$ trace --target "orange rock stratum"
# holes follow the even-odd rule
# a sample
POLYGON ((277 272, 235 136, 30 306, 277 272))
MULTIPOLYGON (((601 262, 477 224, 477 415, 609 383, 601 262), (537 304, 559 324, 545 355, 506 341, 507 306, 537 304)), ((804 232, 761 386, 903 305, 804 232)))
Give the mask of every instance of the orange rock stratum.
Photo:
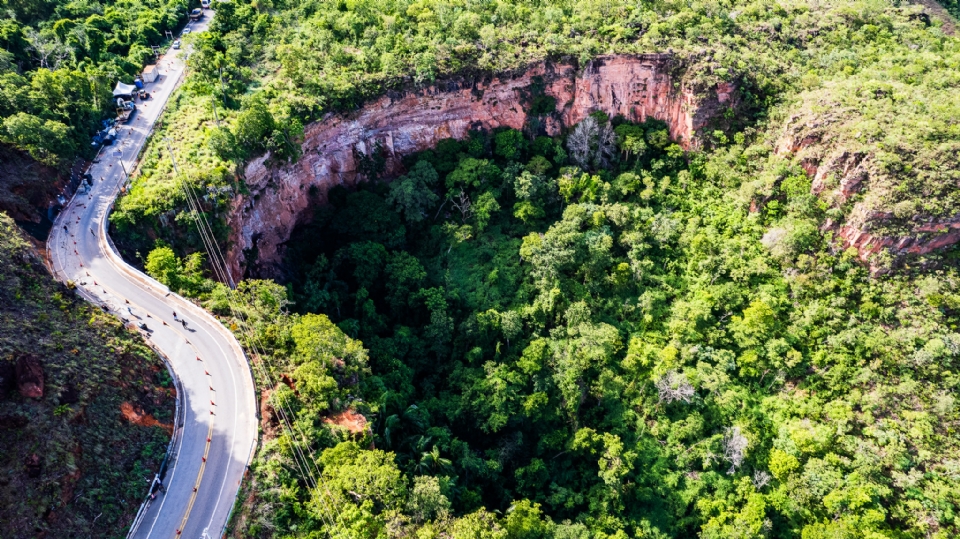
POLYGON ((443 138, 465 138, 471 129, 522 128, 527 122, 526 98, 534 84, 542 88, 545 94, 556 98, 556 110, 542 120, 547 135, 556 135, 597 110, 637 121, 652 117, 668 122, 671 137, 684 147, 697 146, 697 132, 735 99, 732 85, 722 84, 712 88, 690 88, 673 75, 678 66, 670 55, 619 55, 600 57, 579 68, 573 63, 538 63, 522 71, 471 81, 448 82, 405 92, 391 92, 349 114, 329 114, 306 127, 301 159, 283 167, 269 167, 269 154, 251 162, 244 171, 250 194, 236 197, 229 220, 233 232, 228 261, 235 276, 242 266, 256 274, 270 275, 282 259, 284 242, 288 240, 294 227, 311 219, 310 207, 324 200, 328 188, 340 184, 351 185, 357 181, 357 151, 367 153, 379 141, 387 154, 386 172, 393 177, 403 172, 399 157, 430 148, 443 138), (245 261, 243 252, 256 246, 260 259, 245 261))

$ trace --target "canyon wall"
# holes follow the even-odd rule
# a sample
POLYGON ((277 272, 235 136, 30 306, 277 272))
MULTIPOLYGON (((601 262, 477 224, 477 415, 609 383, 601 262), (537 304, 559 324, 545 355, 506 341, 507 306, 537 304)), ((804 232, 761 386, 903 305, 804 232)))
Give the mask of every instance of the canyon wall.
POLYGON ((250 163, 244 172, 250 195, 236 197, 229 221, 233 236, 227 258, 233 274, 274 275, 283 257, 283 246, 296 226, 310 220, 313 206, 324 201, 327 190, 336 185, 353 185, 358 179, 357 152, 369 153, 378 141, 386 153, 386 174, 391 177, 403 173, 400 156, 432 148, 442 138, 465 138, 472 129, 490 130, 501 127, 520 129, 527 125, 527 101, 534 86, 556 99, 555 111, 542 119, 545 134, 555 136, 597 110, 638 122, 650 117, 667 122, 672 138, 685 148, 697 146, 697 133, 734 101, 733 86, 724 83, 707 89, 686 87, 676 74, 681 68, 671 55, 621 55, 600 57, 581 67, 571 63, 539 63, 519 72, 504 74, 479 80, 448 82, 406 92, 390 92, 350 114, 330 114, 306 127, 300 160, 282 167, 269 167, 269 154, 250 163))
POLYGON ((943 216, 925 215, 918 211, 906 218, 891 210, 895 205, 888 194, 890 179, 885 177, 882 186, 876 185, 878 177, 888 173, 881 172, 875 156, 867 149, 856 151, 848 149, 831 138, 826 121, 797 122, 794 118, 787 126, 776 146, 776 154, 786 157, 796 156, 802 168, 812 180, 812 192, 835 208, 846 208, 842 219, 828 219, 822 227, 824 232, 833 232, 838 249, 855 248, 860 261, 867 265, 874 274, 891 270, 891 263, 898 263, 908 257, 926 255, 960 242, 960 213, 943 216))

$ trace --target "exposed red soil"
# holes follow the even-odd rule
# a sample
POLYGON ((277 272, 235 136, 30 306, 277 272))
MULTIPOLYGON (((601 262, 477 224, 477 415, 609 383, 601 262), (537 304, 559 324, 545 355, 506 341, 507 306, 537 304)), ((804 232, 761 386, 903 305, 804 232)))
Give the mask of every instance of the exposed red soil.
POLYGON ((324 419, 324 423, 331 424, 344 428, 354 434, 363 434, 367 428, 367 420, 363 415, 353 410, 347 410, 338 414, 324 419))
POLYGON ((17 359, 16 368, 16 374, 18 389, 22 396, 28 398, 42 398, 44 394, 44 374, 41 362, 38 358, 32 355, 23 355, 17 359))
POLYGON ((146 414, 139 408, 128 402, 123 402, 120 407, 123 417, 128 421, 139 426, 149 427, 158 426, 172 434, 173 430, 172 425, 162 423, 157 420, 150 414, 146 414))

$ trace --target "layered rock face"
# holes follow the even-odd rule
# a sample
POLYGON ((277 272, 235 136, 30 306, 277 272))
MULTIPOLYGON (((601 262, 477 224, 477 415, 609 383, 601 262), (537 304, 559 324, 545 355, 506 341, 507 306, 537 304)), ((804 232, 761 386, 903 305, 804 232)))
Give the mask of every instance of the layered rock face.
POLYGON ((385 154, 387 176, 402 175, 401 156, 431 148, 444 138, 466 138, 470 130, 489 130, 501 127, 520 129, 527 125, 530 94, 536 90, 556 99, 555 112, 540 118, 543 132, 554 137, 596 111, 640 122, 650 117, 666 121, 673 139, 686 148, 697 146, 697 132, 734 101, 733 87, 724 83, 713 88, 695 89, 683 85, 673 74, 679 67, 670 55, 616 55, 597 58, 581 68, 571 63, 540 63, 522 71, 474 81, 449 82, 407 92, 389 93, 350 114, 331 114, 306 127, 301 157, 296 163, 278 168, 268 166, 269 154, 248 164, 245 173, 250 194, 236 198, 229 221, 233 234, 228 259, 232 274, 273 275, 283 257, 283 246, 296 226, 310 220, 313 206, 325 201, 326 190, 337 185, 353 185, 358 179, 359 154, 370 154, 379 142, 385 154))
POLYGON ((777 144, 776 152, 784 157, 796 155, 802 168, 812 179, 812 191, 834 207, 842 207, 852 200, 852 206, 842 220, 827 220, 823 227, 824 231, 832 231, 840 249, 855 248, 860 260, 875 273, 890 270, 890 264, 909 256, 923 256, 960 242, 960 215, 933 217, 915 214, 909 219, 898 217, 882 199, 882 193, 871 193, 871 183, 878 175, 874 156, 866 151, 852 151, 833 144, 823 124, 814 123, 790 123, 777 144), (889 255, 886 260, 876 255, 884 252, 889 255), (888 225, 897 224, 896 228, 888 225))

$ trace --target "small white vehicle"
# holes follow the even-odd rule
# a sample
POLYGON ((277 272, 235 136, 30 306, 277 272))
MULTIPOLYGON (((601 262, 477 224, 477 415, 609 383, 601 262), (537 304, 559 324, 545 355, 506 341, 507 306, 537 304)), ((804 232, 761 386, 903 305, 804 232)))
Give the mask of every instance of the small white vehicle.
POLYGON ((172 45, 172 48, 177 50, 181 48, 181 42, 178 38, 176 41, 175 39, 172 45))
POLYGON ((182 32, 181 35, 185 35, 190 34, 192 30, 191 29, 190 27, 185 27, 182 32))

